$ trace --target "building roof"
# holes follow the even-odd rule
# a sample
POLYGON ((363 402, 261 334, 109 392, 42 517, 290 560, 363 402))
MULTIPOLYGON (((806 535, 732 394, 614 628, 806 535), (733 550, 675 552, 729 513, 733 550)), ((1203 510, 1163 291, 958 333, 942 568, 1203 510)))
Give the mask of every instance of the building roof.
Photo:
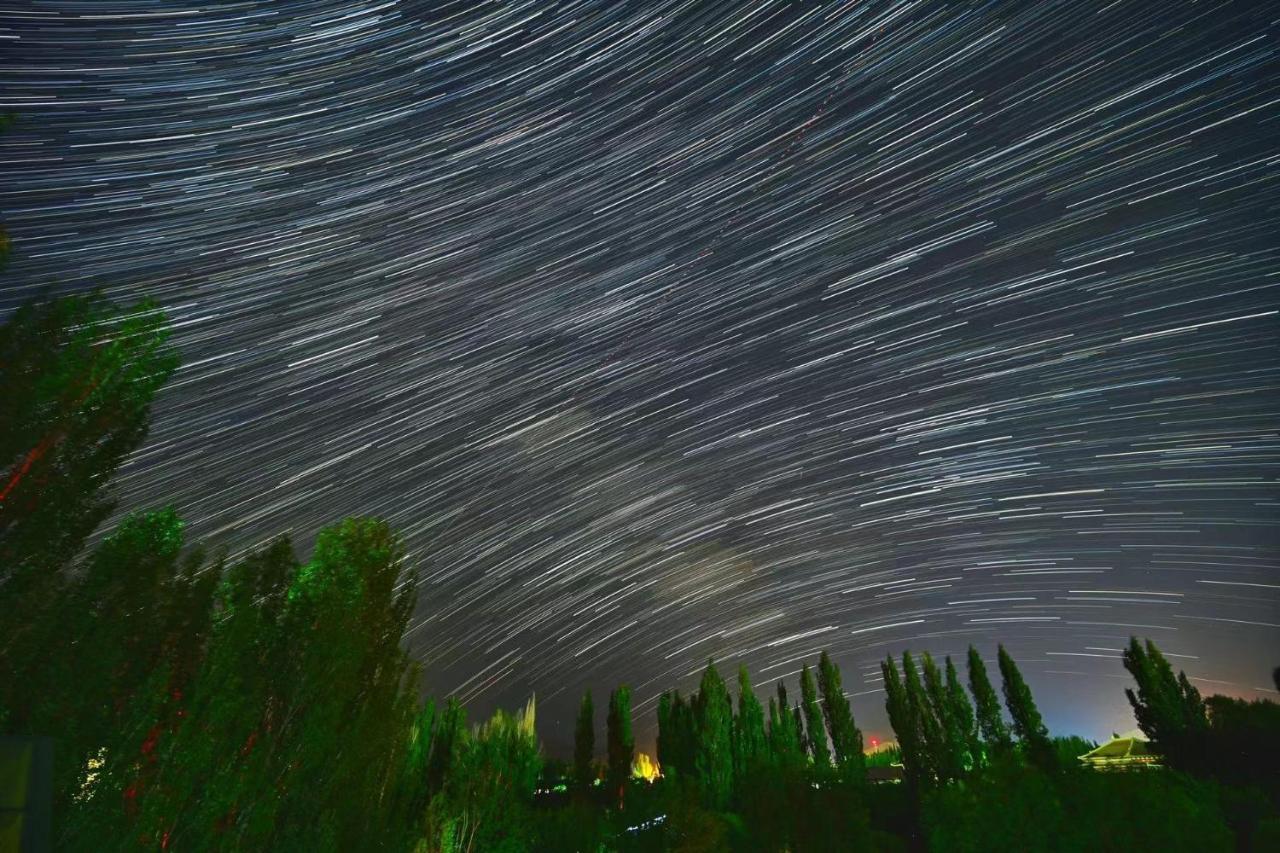
POLYGON ((1157 760, 1158 756, 1151 750, 1148 742, 1138 738, 1129 737, 1114 739, 1097 747, 1084 755, 1080 756, 1079 760, 1090 763, 1126 761, 1137 762, 1149 762, 1157 760))

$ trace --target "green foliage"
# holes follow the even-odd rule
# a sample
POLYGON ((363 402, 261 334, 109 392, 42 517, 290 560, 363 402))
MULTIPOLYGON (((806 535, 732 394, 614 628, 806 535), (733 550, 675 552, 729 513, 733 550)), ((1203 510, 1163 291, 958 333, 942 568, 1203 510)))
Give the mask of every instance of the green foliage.
POLYGON ((603 813, 591 804, 579 798, 559 807, 535 809, 531 816, 530 850, 539 851, 583 851, 587 853, 603 852, 607 830, 603 813))
POLYGON ((998 697, 988 677, 985 664, 975 648, 971 645, 968 650, 968 670, 970 689, 974 700, 976 717, 987 757, 1005 754, 1011 749, 1012 743, 1008 729, 1003 719, 998 697))
POLYGON ((610 696, 607 718, 607 767, 606 774, 607 784, 611 793, 615 794, 620 804, 629 777, 634 756, 634 739, 632 731, 630 687, 623 685, 613 691, 610 696))
POLYGON ((1211 696, 1205 702, 1208 715, 1208 730, 1205 736, 1203 769, 1209 774, 1228 784, 1256 786, 1268 791, 1272 797, 1280 800, 1280 720, 1280 703, 1259 700, 1251 701, 1223 696, 1211 696))
POLYGON ((1002 762, 970 779, 965 785, 940 787, 925 799, 924 822, 930 849, 962 853, 994 850, 1043 851, 1125 851, 1141 849, 1179 851, 1228 851, 1234 847, 1212 789, 1176 773, 1102 773, 1085 770, 1052 775, 1038 769, 1002 762))
POLYGON ((433 722, 417 712, 413 672, 399 643, 412 607, 415 588, 411 578, 403 586, 400 544, 382 522, 353 519, 320 532, 311 561, 299 567, 286 540, 278 542, 228 569, 218 592, 215 623, 206 656, 175 726, 157 718, 140 749, 108 749, 103 772, 87 803, 67 825, 65 847, 103 850, 100 838, 162 840, 181 849, 237 848, 333 850, 387 842, 410 834, 426 791, 394 788, 431 762, 421 743, 422 726, 433 722))
POLYGON ((947 656, 945 661, 946 683, 946 704, 950 718, 949 723, 955 730, 953 737, 958 740, 962 756, 961 762, 966 772, 978 766, 982 750, 973 707, 960 681, 951 657, 947 656))
POLYGON ((731 734, 733 718, 731 702, 727 689, 713 662, 709 661, 702 677, 695 703, 695 716, 697 721, 694 769, 707 804, 714 809, 722 808, 727 804, 733 782, 731 734))
POLYGON ((593 766, 595 745, 594 711, 591 693, 588 688, 582 699, 575 727, 575 740, 573 774, 575 783, 584 788, 589 787, 594 778, 593 766))
POLYGON ((1055 757, 1055 766, 1065 769, 1076 768, 1080 766, 1079 758, 1099 745, 1095 742, 1078 736, 1053 737, 1051 741, 1055 757))
POLYGON ((871 850, 868 815, 862 796, 863 786, 831 777, 793 769, 776 773, 756 773, 739 782, 739 797, 743 831, 734 838, 734 849, 764 853, 782 850, 824 852, 838 850, 871 850))
POLYGON ((780 680, 776 686, 777 696, 776 702, 771 698, 769 704, 769 725, 767 733, 773 764, 783 770, 798 768, 806 762, 802 742, 802 737, 789 706, 785 685, 780 680))
MULTIPOLYGON (((0 637, 14 639, 30 621, 35 607, 57 597, 58 578, 92 532, 114 507, 105 488, 121 462, 146 436, 151 399, 177 367, 177 356, 168 343, 170 330, 165 316, 147 301, 122 310, 96 293, 25 304, 0 327, 0 456, 0 580, 9 606, 0 615, 0 637)), ((0 640, 0 665, 11 643, 0 640)))
POLYGON ((766 757, 766 740, 764 725, 764 713, 761 705, 752 688, 748 671, 744 665, 739 667, 738 676, 739 695, 733 742, 735 757, 735 774, 740 777, 756 771, 766 757))
POLYGON ((944 684, 941 672, 929 653, 922 654, 922 663, 925 692, 928 702, 929 711, 937 722, 940 737, 939 750, 932 759, 941 780, 952 780, 960 778, 965 773, 968 762, 968 752, 967 733, 962 720, 953 713, 953 701, 944 684))
POLYGON ((802 667, 801 680, 802 708, 806 726, 806 741, 812 761, 819 770, 825 770, 831 766, 830 755, 821 707, 818 702, 816 689, 810 668, 806 665, 802 667))
POLYGON ((897 737, 903 766, 905 781, 913 797, 932 780, 925 740, 917 709, 908 696, 907 689, 893 657, 889 656, 881 665, 886 693, 886 710, 892 727, 897 737))
POLYGON ((1001 644, 998 648, 998 658, 1006 704, 1013 723, 1013 731, 1032 760, 1046 770, 1055 767, 1055 754, 1045 726, 1039 713, 1030 690, 1012 658, 1001 644))
POLYGON ((0 678, 0 704, 8 708, 7 731, 58 734, 54 783, 55 805, 63 813, 80 792, 88 763, 107 750, 113 755, 129 752, 133 761, 144 743, 159 737, 162 729, 171 723, 179 701, 190 680, 192 667, 200 658, 208 628, 209 604, 216 574, 199 574, 204 559, 198 551, 182 558, 183 524, 172 509, 129 516, 95 549, 80 572, 59 582, 57 596, 16 645, 23 653, 6 660, 0 678))
POLYGON ((695 773, 696 734, 696 723, 693 708, 680 694, 677 689, 663 694, 660 698, 658 708, 658 759, 664 775, 669 778, 690 777, 695 773))
POLYGON ((911 715, 917 723, 920 748, 921 780, 926 786, 945 779, 939 759, 946 754, 946 744, 941 723, 934 714, 930 705, 916 665, 909 652, 903 654, 903 683, 907 701, 911 709, 911 715))
POLYGON ((1169 663, 1149 639, 1144 646, 1133 636, 1123 655, 1124 666, 1135 679, 1137 691, 1127 688, 1125 692, 1140 728, 1156 750, 1171 766, 1193 772, 1203 772, 1209 759, 1204 736, 1209 726, 1204 704, 1197 689, 1189 683, 1184 673, 1176 678, 1169 663))
MULTIPOLYGON (((522 712, 512 715, 500 710, 490 719, 456 745, 456 754, 443 788, 429 806, 429 838, 434 839, 434 850, 453 851, 479 850, 506 853, 529 850, 535 827, 531 799, 541 768, 541 758, 535 735, 535 705, 531 699, 522 712)), ((367 843, 342 849, 367 849, 367 843)))
POLYGON ((830 736, 836 764, 844 780, 857 783, 865 780, 865 761, 863 751, 864 747, 862 734, 855 724, 850 705, 843 692, 840 670, 824 650, 819 658, 818 679, 822 697, 822 709, 830 736))

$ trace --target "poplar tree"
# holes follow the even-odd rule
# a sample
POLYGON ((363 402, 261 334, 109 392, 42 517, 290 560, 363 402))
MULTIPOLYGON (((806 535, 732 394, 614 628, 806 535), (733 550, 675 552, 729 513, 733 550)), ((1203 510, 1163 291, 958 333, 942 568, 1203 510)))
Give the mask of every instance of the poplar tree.
POLYGON ((952 714, 952 707, 941 672, 928 651, 922 654, 922 665, 925 689, 932 712, 939 725, 942 742, 942 752, 934 758, 941 778, 956 779, 963 775, 967 748, 963 723, 952 714))
POLYGON ((656 744, 656 755, 658 763, 664 774, 668 774, 675 765, 674 728, 672 717, 673 700, 671 691, 664 691, 659 697, 657 712, 658 733, 656 744))
POLYGON ((931 708, 916 665, 909 652, 903 652, 903 683, 907 701, 911 708, 911 714, 917 722, 921 745, 920 758, 922 769, 922 781, 927 785, 944 776, 939 765, 939 757, 945 754, 945 742, 941 726, 931 708))
POLYGON ((831 767, 830 754, 821 707, 818 702, 813 676, 806 664, 802 669, 801 680, 802 706, 806 724, 807 741, 811 757, 816 768, 820 770, 825 770, 831 767))
POLYGON ((728 691, 713 662, 709 661, 702 677, 696 703, 697 725, 695 769, 709 806, 716 809, 724 807, 728 800, 732 782, 732 756, 731 752, 732 708, 728 691))
POLYGON ((928 763, 924 755, 925 747, 919 719, 916 710, 908 697, 906 687, 901 678, 896 662, 892 656, 888 656, 881 665, 886 693, 886 711, 897 739, 903 765, 905 780, 913 800, 928 779, 928 763))
POLYGON ((818 679, 822 697, 822 709, 829 733, 837 767, 847 780, 859 782, 865 779, 865 760, 862 734, 855 724, 850 705, 843 692, 840 670, 831 660, 826 651, 822 651, 819 662, 818 679))
POLYGON ((616 797, 620 806, 623 801, 623 796, 634 756, 634 739, 632 731, 630 687, 622 685, 611 693, 607 718, 607 776, 610 790, 616 797))
POLYGON ((1003 690, 1014 733, 1023 745, 1032 761, 1048 770, 1056 764, 1056 757, 1046 728, 1039 713, 1030 690, 1012 658, 1001 644, 998 648, 998 658, 1003 684, 1003 690))
POLYGON ((574 780, 581 787, 589 787, 593 780, 593 763, 595 746, 594 713, 591 691, 587 688, 582 698, 575 728, 574 770, 574 780))
POLYGON ((964 750, 964 759, 963 764, 966 771, 977 768, 981 753, 981 745, 977 729, 974 710, 969 698, 960 682, 956 668, 950 656, 945 659, 946 691, 946 699, 949 712, 954 724, 959 731, 964 750))
POLYGON ((1005 754, 1013 747, 1008 728, 1003 720, 999 700, 988 677, 985 665, 976 649, 971 645, 968 650, 968 671, 970 688, 975 704, 977 721, 986 750, 990 754, 1005 754))
POLYGON ((667 715, 665 727, 660 715, 659 749, 665 758, 660 758, 664 775, 673 777, 682 776, 691 776, 695 771, 694 765, 695 739, 696 735, 694 713, 688 700, 683 697, 678 689, 671 692, 670 709, 667 715))
POLYGON ((1171 665, 1149 638, 1143 647, 1136 637, 1132 637, 1123 655, 1124 666, 1134 678, 1137 690, 1126 688, 1125 692, 1140 728, 1160 754, 1166 757, 1172 766, 1193 771, 1202 769, 1204 736, 1208 730, 1208 720, 1204 703, 1199 692, 1189 681, 1183 671, 1175 678, 1171 665))
POLYGON ((737 770, 740 777, 752 771, 763 757, 766 749, 763 709, 752 688, 748 671, 744 665, 740 665, 738 673, 738 712, 735 722, 735 753, 738 757, 737 770))
POLYGON ((783 769, 794 769, 803 763, 804 753, 799 732, 788 701, 785 685, 780 680, 777 685, 777 699, 770 699, 770 718, 769 737, 771 750, 776 764, 783 769))

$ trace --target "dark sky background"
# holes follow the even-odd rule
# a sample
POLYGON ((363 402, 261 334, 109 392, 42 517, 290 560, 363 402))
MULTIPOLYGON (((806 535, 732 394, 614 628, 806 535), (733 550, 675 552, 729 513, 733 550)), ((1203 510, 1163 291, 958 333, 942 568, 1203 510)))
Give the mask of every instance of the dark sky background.
POLYGON ((157 402, 151 437, 118 478, 123 510, 176 503, 194 537, 238 551, 289 530, 305 554, 318 527, 351 514, 379 514, 403 532, 423 579, 409 640, 432 694, 457 693, 478 715, 538 693, 540 732, 552 751, 565 751, 580 691, 633 684, 640 746, 651 747, 657 693, 673 685, 690 691, 708 657, 746 666, 762 692, 830 649, 868 737, 887 736, 878 660, 908 648, 943 655, 1005 643, 1021 664, 1052 730, 1099 737, 1130 728, 1119 650, 1131 632, 1154 638, 1205 692, 1274 697, 1269 670, 1279 662, 1280 182, 1279 12, 1262 2, 524 2, 103 2, 10 3, 0 18, 0 100, 21 122, 0 139, 0 209, 16 251, 0 282, 0 313, 43 288, 158 299, 170 313, 185 364, 157 402))

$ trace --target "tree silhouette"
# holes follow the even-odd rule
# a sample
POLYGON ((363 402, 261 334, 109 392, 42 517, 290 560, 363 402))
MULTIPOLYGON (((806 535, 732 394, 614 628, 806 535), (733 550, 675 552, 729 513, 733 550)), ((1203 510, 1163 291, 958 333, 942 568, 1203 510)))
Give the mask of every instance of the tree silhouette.
POLYGON ((1006 704, 1013 723, 1013 731, 1025 748, 1030 758, 1044 769, 1052 769, 1056 763, 1056 756, 1045 727, 1030 691, 1014 661, 1001 644, 998 648, 998 658, 1006 704))
POLYGON ((1144 645, 1132 636, 1123 656, 1124 666, 1135 679, 1137 690, 1126 688, 1125 692, 1140 728, 1160 754, 1174 767, 1191 771, 1201 771, 1206 761, 1204 735, 1209 728, 1205 707, 1198 690, 1188 681, 1184 671, 1175 677, 1171 666, 1156 646, 1148 639, 1144 645))
POLYGON ((766 750, 763 709, 752 688, 748 671, 743 664, 738 670, 738 685, 739 689, 738 712, 735 721, 735 736, 734 741, 737 773, 740 777, 754 771, 764 757, 766 750))
POLYGON ((843 777, 850 781, 862 781, 865 777, 865 762, 862 733, 855 724, 850 705, 843 692, 840 670, 825 651, 820 656, 818 675, 819 685, 822 696, 822 706, 837 764, 843 777))
POLYGON ((623 796, 634 756, 634 740, 632 732, 630 687, 621 685, 611 693, 607 718, 607 775, 609 788, 619 805, 623 805, 623 796))
POLYGON ((999 700, 988 677, 985 665, 976 649, 971 645, 968 650, 968 670, 970 689, 974 699, 977 721, 987 752, 993 754, 1003 754, 1008 752, 1012 745, 1008 728, 1003 719, 999 700))
POLYGON ((695 703, 697 724, 695 770, 708 804, 714 808, 721 808, 727 803, 733 779, 731 732, 733 715, 728 691, 713 662, 709 661, 702 677, 695 703))
POLYGON ((595 744, 594 713, 591 691, 589 689, 584 692, 576 722, 573 773, 575 782, 582 787, 589 787, 594 778, 593 765, 595 744))
POLYGON ((829 749, 822 711, 817 699, 817 693, 812 674, 809 668, 806 664, 802 669, 801 680, 802 708, 806 726, 806 740, 811 758, 816 768, 823 771, 831 766, 829 749))

